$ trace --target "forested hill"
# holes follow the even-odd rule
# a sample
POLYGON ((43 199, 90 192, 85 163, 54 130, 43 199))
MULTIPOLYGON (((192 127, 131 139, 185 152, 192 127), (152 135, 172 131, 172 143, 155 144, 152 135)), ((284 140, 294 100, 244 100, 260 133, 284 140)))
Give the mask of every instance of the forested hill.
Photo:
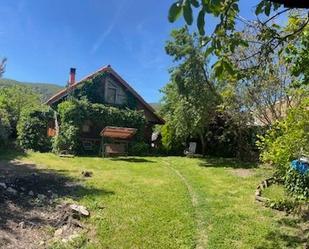
POLYGON ((46 101, 48 99, 57 92, 63 88, 63 87, 60 86, 55 84, 39 83, 22 82, 10 79, 2 78, 0 80, 0 90, 2 87, 6 87, 14 85, 22 85, 27 86, 31 88, 36 92, 38 92, 41 96, 42 94, 42 101, 46 101))

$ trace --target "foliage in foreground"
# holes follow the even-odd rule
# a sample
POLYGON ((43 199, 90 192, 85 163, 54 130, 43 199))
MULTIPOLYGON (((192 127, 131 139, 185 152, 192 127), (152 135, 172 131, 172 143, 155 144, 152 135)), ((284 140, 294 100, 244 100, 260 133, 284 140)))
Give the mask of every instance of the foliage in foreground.
POLYGON ((32 109, 41 106, 40 96, 30 88, 25 86, 19 86, 15 85, 13 86, 0 89, 0 108, 6 110, 10 124, 13 138, 17 136, 17 125, 21 117, 22 113, 28 109, 32 109))
POLYGON ((9 120, 8 115, 8 114, 5 109, 0 109, 0 147, 6 145, 8 141, 10 133, 11 133, 11 129, 9 120))
POLYGON ((52 120, 53 116, 53 112, 45 106, 40 108, 26 109, 21 114, 18 124, 17 128, 18 134, 18 139, 19 145, 24 149, 30 149, 35 151, 39 151, 43 152, 51 150, 51 139, 47 136, 47 132, 48 122, 52 120))
POLYGON ((259 146, 262 151, 261 156, 261 160, 266 163, 269 163, 275 166, 278 175, 286 179, 286 187, 290 192, 300 196, 309 196, 308 176, 301 177, 299 174, 289 170, 291 161, 298 158, 303 154, 308 155, 309 153, 309 112, 308 108, 309 104, 309 98, 305 97, 299 106, 296 107, 289 110, 286 118, 274 125, 259 142, 259 146))

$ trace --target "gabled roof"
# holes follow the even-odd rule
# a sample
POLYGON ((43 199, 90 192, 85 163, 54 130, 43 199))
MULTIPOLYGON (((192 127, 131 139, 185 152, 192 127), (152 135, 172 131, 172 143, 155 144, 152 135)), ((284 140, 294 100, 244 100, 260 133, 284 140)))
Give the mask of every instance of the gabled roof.
POLYGON ((133 96, 135 96, 144 107, 146 109, 154 115, 158 120, 160 124, 164 124, 165 122, 161 117, 156 114, 154 109, 133 89, 113 68, 109 65, 103 67, 89 75, 85 77, 79 81, 75 83, 60 91, 50 98, 46 103, 47 105, 51 105, 65 97, 69 92, 73 90, 78 86, 93 78, 94 77, 99 73, 104 73, 104 72, 112 74, 119 82, 122 86, 130 92, 131 92, 133 96))

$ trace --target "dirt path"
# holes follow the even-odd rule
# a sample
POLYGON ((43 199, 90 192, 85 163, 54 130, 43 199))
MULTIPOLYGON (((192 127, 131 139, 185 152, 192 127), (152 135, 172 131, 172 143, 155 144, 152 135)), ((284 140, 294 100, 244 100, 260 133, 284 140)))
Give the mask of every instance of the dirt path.
POLYGON ((198 209, 199 205, 199 200, 198 196, 191 185, 190 184, 184 176, 177 169, 173 167, 171 163, 165 160, 163 160, 163 162, 167 168, 168 168, 176 174, 186 187, 190 197, 192 206, 194 207, 195 215, 194 213, 195 218, 196 228, 196 244, 195 248, 198 249, 205 249, 207 246, 207 233, 203 219, 203 216, 200 210, 198 209))
MULTIPOLYGON (((35 164, 18 160, 4 161, 0 161, 0 249, 31 249, 46 248, 46 243, 54 238, 52 231, 60 228, 64 211, 64 207, 57 199, 62 197, 75 198, 79 199, 78 192, 82 190, 83 192, 94 191, 91 189, 87 190, 85 187, 73 181, 73 179, 64 176, 55 171, 39 169, 35 164)), ((78 230, 71 229, 69 232, 73 233, 78 230)))

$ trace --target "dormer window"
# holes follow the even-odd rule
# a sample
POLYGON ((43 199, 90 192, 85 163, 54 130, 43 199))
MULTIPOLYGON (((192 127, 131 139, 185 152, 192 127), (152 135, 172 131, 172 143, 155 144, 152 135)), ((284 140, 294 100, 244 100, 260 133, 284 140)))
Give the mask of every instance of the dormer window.
POLYGON ((107 97, 106 101, 111 104, 116 104, 117 98, 117 89, 115 88, 108 87, 107 90, 107 97))
POLYGON ((122 87, 121 87, 115 82, 111 79, 109 77, 106 81, 105 96, 105 101, 110 104, 114 104, 119 105, 126 104, 127 100, 127 97, 125 92, 122 87))

